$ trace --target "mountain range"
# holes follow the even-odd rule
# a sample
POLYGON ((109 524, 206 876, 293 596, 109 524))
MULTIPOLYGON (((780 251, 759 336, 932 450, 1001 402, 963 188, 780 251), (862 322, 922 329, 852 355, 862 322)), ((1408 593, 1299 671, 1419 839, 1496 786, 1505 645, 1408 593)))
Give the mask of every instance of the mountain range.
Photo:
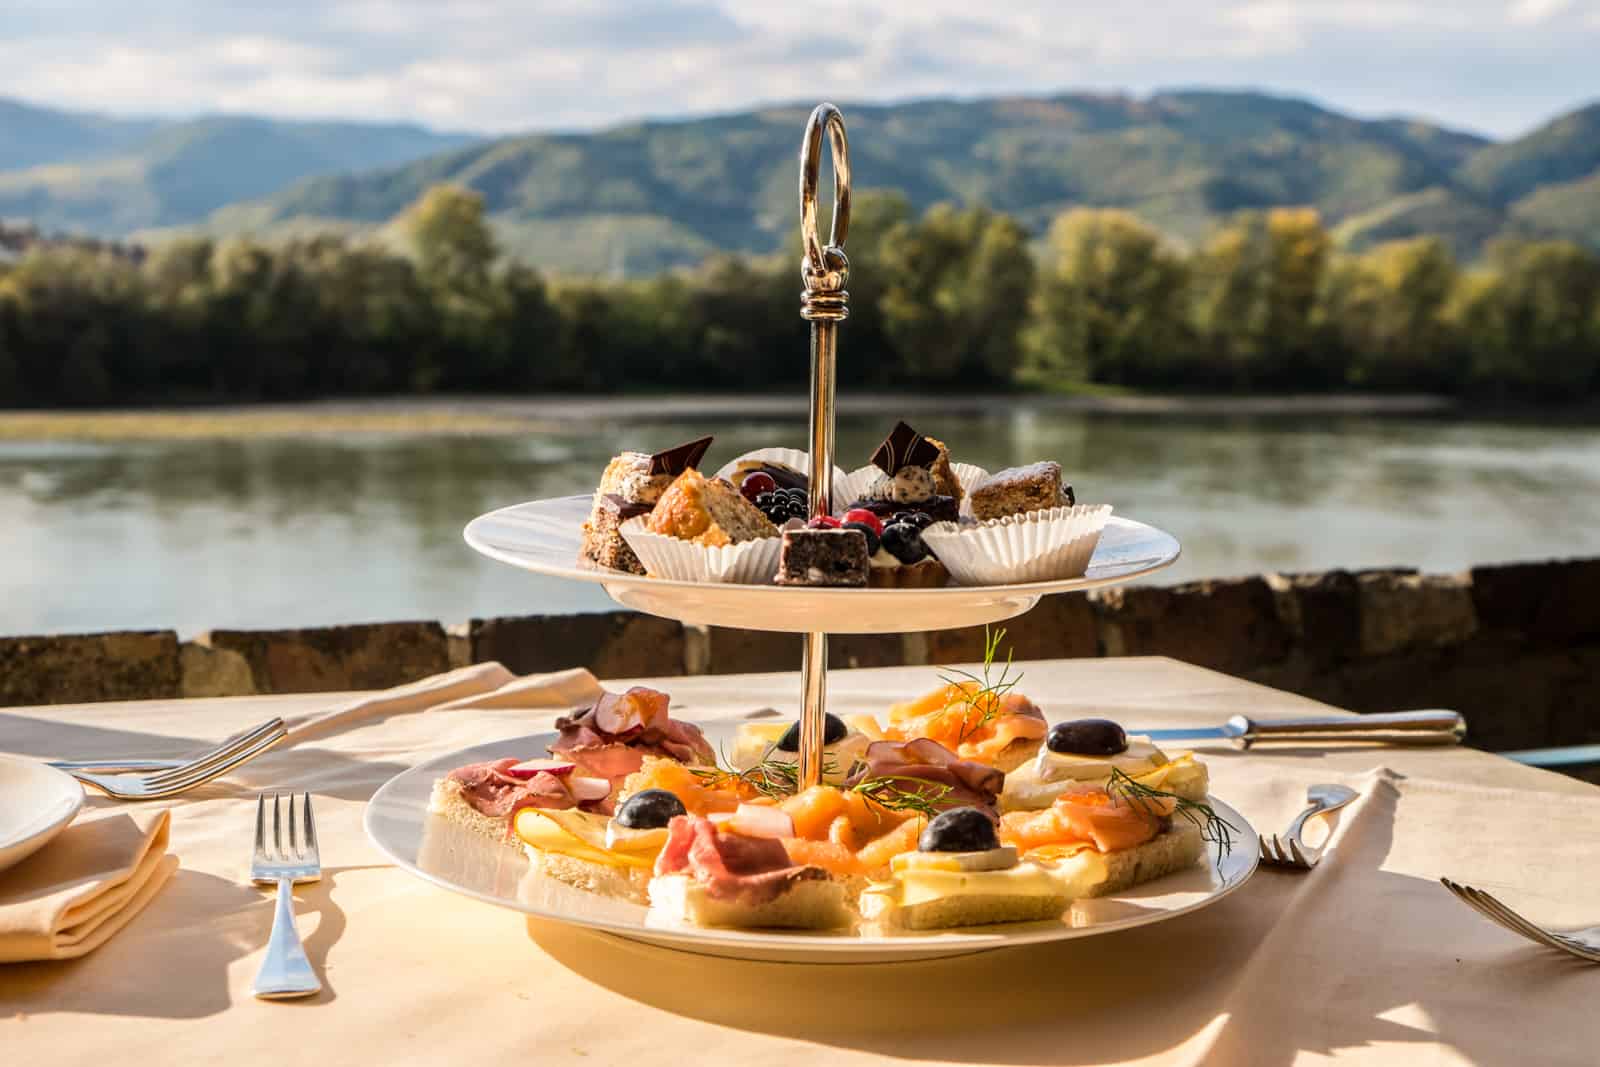
MULTIPOLYGON (((506 250, 559 273, 625 269, 630 275, 697 261, 716 249, 760 253, 777 250, 796 227, 795 156, 808 107, 778 106, 684 121, 634 123, 588 133, 541 133, 489 139, 406 126, 216 118, 179 122, 107 119, 0 102, 0 217, 28 218, 43 227, 156 239, 174 232, 283 234, 321 227, 378 231, 430 185, 448 180, 478 190, 506 250)), ((1125 207, 1180 240, 1195 242, 1234 211, 1285 205, 1313 205, 1351 249, 1424 233, 1441 235, 1468 258, 1495 236, 1563 236, 1600 248, 1600 101, 1564 115, 1521 137, 1499 143, 1417 119, 1361 119, 1294 98, 1252 92, 1176 91, 1143 96, 1079 94, 842 106, 849 126, 856 188, 898 188, 917 208, 943 200, 984 203, 1018 217, 1037 234, 1057 213, 1076 205, 1125 207)))

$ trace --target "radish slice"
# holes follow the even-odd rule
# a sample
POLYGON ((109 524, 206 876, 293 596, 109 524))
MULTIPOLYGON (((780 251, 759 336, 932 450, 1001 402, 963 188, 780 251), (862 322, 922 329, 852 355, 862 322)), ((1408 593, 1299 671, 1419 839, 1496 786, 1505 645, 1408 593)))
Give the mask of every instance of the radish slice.
POLYGON ((545 759, 532 759, 518 764, 506 770, 506 774, 512 777, 522 779, 530 779, 539 773, 546 773, 558 777, 570 775, 576 768, 576 764, 567 760, 545 759))
POLYGON ((608 779, 576 776, 568 779, 567 784, 573 795, 579 801, 593 801, 605 799, 611 793, 611 784, 608 779))

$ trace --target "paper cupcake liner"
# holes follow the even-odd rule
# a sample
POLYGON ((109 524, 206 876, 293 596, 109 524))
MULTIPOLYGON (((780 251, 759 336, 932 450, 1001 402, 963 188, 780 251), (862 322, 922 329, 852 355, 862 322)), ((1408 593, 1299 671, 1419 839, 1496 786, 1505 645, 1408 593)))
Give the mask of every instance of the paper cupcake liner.
MULTIPOLYGON (((855 470, 844 476, 846 490, 836 502, 835 514, 842 514, 851 503, 865 498, 869 489, 882 473, 879 468, 870 464, 855 470)), ((960 514, 971 515, 970 497, 972 489, 979 481, 988 476, 988 471, 970 463, 953 463, 952 470, 963 491, 963 497, 959 509, 960 514)))
POLYGON ((997 585, 1080 577, 1086 570, 1102 532, 1113 510, 1111 505, 1080 505, 1072 507, 1057 507, 965 526, 947 522, 933 524, 922 534, 925 542, 961 585, 997 585))
MULTIPOLYGON (((789 468, 809 477, 810 463, 808 452, 791 448, 769 447, 744 453, 721 467, 715 476, 732 482, 734 473, 743 461, 759 461, 789 468)), ((835 497, 844 492, 842 488, 848 477, 842 469, 835 465, 833 479, 835 497)))
POLYGON ((644 527, 647 516, 638 516, 620 525, 620 532, 650 576, 671 580, 744 584, 770 584, 777 572, 782 545, 782 537, 767 537, 726 546, 710 547, 674 537, 653 533, 644 527))

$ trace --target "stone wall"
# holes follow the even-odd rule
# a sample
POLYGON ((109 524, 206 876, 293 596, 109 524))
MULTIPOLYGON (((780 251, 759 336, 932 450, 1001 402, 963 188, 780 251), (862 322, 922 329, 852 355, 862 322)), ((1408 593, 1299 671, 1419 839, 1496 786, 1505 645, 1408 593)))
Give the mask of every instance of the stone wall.
MULTIPOLYGON (((1163 654, 1361 711, 1447 706, 1467 714, 1475 745, 1503 749, 1600 742, 1600 558, 1478 567, 1458 574, 1436 575, 1404 570, 1278 574, 1047 597, 1031 612, 1006 624, 1017 659, 1163 654)), ((587 665, 602 677, 777 671, 798 668, 798 636, 696 626, 625 612, 477 619, 448 627, 429 621, 270 631, 216 630, 182 644, 171 631, 0 639, 0 705, 379 688, 401 683, 465 663, 494 659, 521 673, 587 665)), ((982 657, 984 631, 978 627, 930 633, 833 636, 829 660, 840 667, 972 661, 982 657)))

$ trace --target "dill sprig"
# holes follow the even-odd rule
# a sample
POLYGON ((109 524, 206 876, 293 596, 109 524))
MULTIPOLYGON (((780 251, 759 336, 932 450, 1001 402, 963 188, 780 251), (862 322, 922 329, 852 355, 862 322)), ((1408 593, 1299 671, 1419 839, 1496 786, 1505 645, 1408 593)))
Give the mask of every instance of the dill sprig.
POLYGON ((980 675, 955 668, 947 668, 949 674, 940 674, 940 680, 960 694, 946 705, 946 710, 964 705, 962 727, 956 743, 965 742, 969 736, 987 725, 999 715, 1002 698, 1021 681, 1021 671, 1012 677, 1013 650, 1008 647, 1007 655, 997 678, 993 676, 999 647, 1008 632, 1003 628, 993 632, 985 625, 985 653, 980 675), (979 713, 975 723, 970 713, 973 709, 979 713), (970 682, 977 690, 969 692, 965 686, 970 682))
MULTIPOLYGON (((732 782, 744 787, 761 796, 771 799, 782 800, 799 792, 799 763, 774 758, 771 754, 773 749, 769 748, 761 761, 746 770, 733 770, 725 752, 720 754, 722 766, 707 768, 690 768, 691 773, 707 785, 714 788, 732 782)), ((822 769, 824 777, 837 774, 837 765, 832 754, 825 754, 822 769)))
POLYGON ((1152 802, 1159 798, 1176 801, 1175 814, 1181 815, 1199 828, 1203 840, 1214 845, 1217 851, 1216 862, 1220 865, 1223 856, 1232 852, 1234 834, 1239 829, 1217 814, 1212 806, 1206 803, 1192 801, 1179 795, 1142 784, 1119 768, 1113 767, 1105 788, 1108 795, 1119 798, 1149 814, 1158 814, 1152 802))
POLYGON ((901 775, 883 775, 865 778, 850 788, 878 806, 890 811, 909 812, 930 819, 939 813, 941 801, 953 790, 950 786, 901 775), (905 789, 898 782, 916 782, 917 788, 905 789))

